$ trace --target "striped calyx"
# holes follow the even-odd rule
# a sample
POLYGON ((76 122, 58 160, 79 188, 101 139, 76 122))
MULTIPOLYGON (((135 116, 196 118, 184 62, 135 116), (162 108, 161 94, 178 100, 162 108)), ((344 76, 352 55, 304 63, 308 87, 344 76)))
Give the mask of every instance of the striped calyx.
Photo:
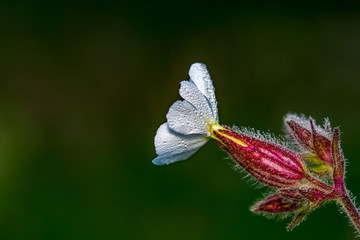
POLYGON ((241 167, 261 182, 271 186, 279 188, 286 187, 296 184, 303 179, 305 170, 305 165, 302 159, 297 154, 286 148, 278 144, 265 140, 263 140, 245 133, 238 132, 227 127, 217 126, 211 128, 212 137, 216 139, 219 146, 226 150, 241 167))

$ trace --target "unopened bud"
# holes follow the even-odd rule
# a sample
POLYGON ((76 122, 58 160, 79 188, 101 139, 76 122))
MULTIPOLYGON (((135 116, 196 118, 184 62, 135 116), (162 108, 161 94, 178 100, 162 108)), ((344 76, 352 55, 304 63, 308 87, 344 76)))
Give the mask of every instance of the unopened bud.
POLYGON ((228 152, 239 165, 258 180, 270 186, 281 188, 293 185, 297 183, 303 179, 305 166, 303 161, 297 154, 286 148, 278 144, 257 138, 244 133, 238 132, 229 128, 216 125, 211 128, 212 137, 216 139, 219 145, 228 152))
POLYGON ((279 195, 285 198, 292 200, 300 200, 304 199, 304 196, 300 193, 298 188, 286 188, 284 189, 279 189, 277 192, 279 195))
POLYGON ((321 199, 326 195, 326 193, 319 189, 314 187, 302 187, 304 188, 300 188, 299 191, 305 198, 311 202, 316 202, 321 199))
POLYGON ((256 204, 251 208, 251 211, 259 213, 263 212, 266 213, 279 213, 292 212, 297 210, 302 207, 302 201, 292 200, 283 197, 277 194, 275 194, 270 196, 256 204))
POLYGON ((311 132, 300 124, 293 120, 287 120, 286 122, 290 129, 290 134, 296 141, 299 144, 306 149, 310 151, 314 151, 312 136, 311 132))
POLYGON ((299 117, 295 115, 289 114, 285 119, 288 134, 293 141, 303 150, 303 158, 313 164, 318 165, 327 164, 327 166, 319 166, 320 168, 311 169, 317 172, 324 172, 328 170, 328 166, 333 166, 333 160, 331 152, 331 136, 330 138, 331 131, 330 124, 328 120, 326 120, 325 129, 322 128, 315 125, 312 119, 308 119, 303 117, 299 117))
POLYGON ((331 141, 326 137, 318 133, 314 125, 312 120, 310 120, 310 122, 312 130, 313 141, 314 149, 318 156, 321 160, 328 163, 332 166, 333 165, 333 161, 331 151, 331 141))

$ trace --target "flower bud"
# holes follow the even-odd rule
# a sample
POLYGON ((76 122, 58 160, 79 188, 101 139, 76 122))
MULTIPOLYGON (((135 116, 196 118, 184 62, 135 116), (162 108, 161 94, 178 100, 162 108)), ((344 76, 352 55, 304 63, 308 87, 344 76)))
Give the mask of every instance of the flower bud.
POLYGON ((289 114, 285 119, 287 126, 287 131, 290 138, 304 150, 304 158, 308 161, 323 168, 317 169, 313 169, 318 172, 326 171, 328 167, 320 166, 326 162, 329 166, 333 166, 333 160, 331 152, 331 143, 330 136, 331 132, 330 125, 329 121, 327 119, 325 129, 319 127, 314 124, 312 118, 308 119, 294 115, 289 114))
POLYGON ((313 151, 314 147, 313 146, 312 136, 311 132, 301 125, 295 121, 293 120, 287 120, 286 122, 290 129, 290 134, 296 141, 298 143, 303 147, 308 150, 311 151, 313 151))
POLYGON ((279 213, 292 212, 297 210, 302 207, 303 203, 304 202, 296 200, 292 200, 282 197, 283 196, 277 194, 273 194, 256 204, 251 208, 251 211, 259 213, 263 212, 268 213, 279 213))
POLYGON ((314 149, 318 156, 321 160, 328 163, 332 166, 333 165, 333 161, 331 151, 331 141, 326 137, 318 133, 317 130, 316 130, 312 120, 310 120, 310 122, 312 130, 313 141, 314 149))
POLYGON ((258 180, 270 186, 281 188, 293 185, 303 179, 305 166, 303 161, 297 154, 278 144, 257 138, 244 133, 238 132, 229 128, 217 125, 213 125, 211 128, 212 137, 216 139, 220 147, 226 150, 240 166, 258 180))
POLYGON ((285 198, 292 200, 300 200, 304 199, 304 196, 299 192, 299 188, 285 188, 283 189, 279 189, 277 192, 279 195, 285 198))
POLYGON ((317 188, 313 187, 302 187, 304 188, 299 188, 299 192, 308 200, 311 202, 316 202, 324 197, 326 194, 325 192, 317 188))

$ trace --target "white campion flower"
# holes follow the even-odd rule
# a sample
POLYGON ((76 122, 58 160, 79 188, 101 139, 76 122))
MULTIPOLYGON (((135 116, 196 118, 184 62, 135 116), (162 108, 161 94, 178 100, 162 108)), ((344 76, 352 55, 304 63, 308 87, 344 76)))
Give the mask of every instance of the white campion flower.
POLYGON ((215 90, 209 73, 205 64, 199 63, 195 63, 191 65, 189 72, 190 80, 181 82, 181 86, 179 91, 180 95, 184 100, 178 100, 171 106, 166 116, 168 121, 161 125, 158 129, 154 140, 156 152, 158 155, 152 162, 156 165, 164 165, 187 159, 209 141, 210 137, 210 127, 214 124, 218 124, 218 114, 217 103, 215 95, 215 90))

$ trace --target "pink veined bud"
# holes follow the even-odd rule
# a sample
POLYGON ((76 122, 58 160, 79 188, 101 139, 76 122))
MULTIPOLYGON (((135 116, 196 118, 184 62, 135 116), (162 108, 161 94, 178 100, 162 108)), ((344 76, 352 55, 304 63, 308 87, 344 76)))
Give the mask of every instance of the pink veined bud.
POLYGON ((310 122, 312 130, 313 141, 314 149, 321 160, 330 164, 331 165, 333 165, 332 151, 331 146, 331 142, 329 139, 322 135, 317 132, 314 125, 312 120, 310 120, 310 122))
POLYGON ((279 213, 292 212, 297 210, 301 208, 303 204, 303 201, 293 200, 285 198, 280 195, 276 193, 272 195, 271 195, 265 199, 254 205, 251 209, 251 211, 261 213, 261 212, 270 213, 279 213))
POLYGON ((327 120, 326 129, 321 129, 324 131, 320 134, 319 132, 314 124, 312 119, 306 119, 299 117, 295 115, 288 115, 285 121, 288 127, 287 126, 288 133, 294 142, 298 144, 306 151, 310 153, 310 157, 305 155, 306 159, 307 157, 314 158, 314 157, 323 162, 325 162, 331 166, 333 166, 333 160, 331 152, 331 142, 330 137, 326 135, 331 133, 329 122, 327 120))
POLYGON ((279 188, 286 187, 296 184, 303 179, 305 166, 304 162, 297 154, 278 144, 256 138, 243 133, 240 133, 226 127, 219 127, 212 130, 212 132, 219 145, 228 152, 239 165, 258 180, 270 186, 279 188))
POLYGON ((315 202, 322 198, 326 195, 326 193, 319 189, 314 187, 306 186, 302 186, 300 187, 291 188, 279 189, 277 192, 279 195, 285 198, 292 200, 299 200, 306 199, 311 202, 315 202))
POLYGON ((286 121, 286 122, 290 129, 290 134, 296 141, 298 143, 306 149, 311 150, 309 151, 314 151, 312 134, 310 131, 303 127, 299 124, 293 120, 288 120, 290 121, 286 121))
POLYGON ((316 202, 325 197, 326 193, 314 187, 307 186, 305 187, 300 187, 279 189, 275 194, 269 196, 263 200, 253 206, 251 209, 254 213, 255 212, 282 213, 295 211, 301 208, 307 201, 312 202, 316 202))
POLYGON ((300 200, 304 199, 304 196, 299 192, 299 188, 285 188, 283 189, 279 189, 277 192, 279 195, 285 198, 292 200, 300 200))
POLYGON ((321 199, 326 195, 326 193, 319 189, 314 187, 308 187, 306 188, 300 188, 299 191, 305 198, 311 202, 316 202, 321 199))

